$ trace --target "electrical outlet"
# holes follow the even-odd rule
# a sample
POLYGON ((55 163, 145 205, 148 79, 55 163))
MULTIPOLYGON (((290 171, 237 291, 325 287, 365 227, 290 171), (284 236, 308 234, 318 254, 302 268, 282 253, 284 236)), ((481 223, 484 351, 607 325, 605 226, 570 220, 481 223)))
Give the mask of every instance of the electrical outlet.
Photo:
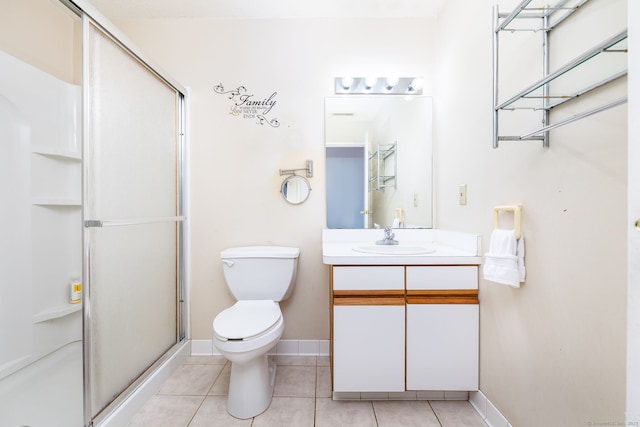
POLYGON ((459 204, 462 205, 466 205, 467 203, 467 188, 466 184, 459 186, 458 197, 459 195, 459 204))

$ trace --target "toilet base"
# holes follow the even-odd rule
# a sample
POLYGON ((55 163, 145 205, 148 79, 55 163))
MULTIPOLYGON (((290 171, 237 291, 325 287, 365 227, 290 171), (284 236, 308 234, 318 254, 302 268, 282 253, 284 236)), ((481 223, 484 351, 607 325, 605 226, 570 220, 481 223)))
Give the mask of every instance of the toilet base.
POLYGON ((232 362, 227 407, 227 412, 235 418, 246 419, 254 417, 265 411, 271 403, 275 381, 276 367, 276 363, 268 358, 266 354, 243 363, 236 363, 232 362))

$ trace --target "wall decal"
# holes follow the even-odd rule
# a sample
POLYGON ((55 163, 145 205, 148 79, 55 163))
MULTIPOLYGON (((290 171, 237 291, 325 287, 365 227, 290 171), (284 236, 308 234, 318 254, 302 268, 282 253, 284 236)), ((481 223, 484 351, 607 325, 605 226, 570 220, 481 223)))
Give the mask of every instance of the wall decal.
POLYGON ((219 94, 229 94, 228 98, 233 102, 230 110, 230 114, 236 116, 247 119, 256 119, 256 124, 262 125, 267 124, 272 127, 279 127, 280 124, 277 118, 269 119, 265 116, 271 112, 276 103, 276 99, 277 92, 273 92, 270 96, 261 99, 254 97, 254 94, 249 94, 244 86, 238 86, 236 89, 225 91, 223 84, 219 84, 214 87, 214 91, 219 94))

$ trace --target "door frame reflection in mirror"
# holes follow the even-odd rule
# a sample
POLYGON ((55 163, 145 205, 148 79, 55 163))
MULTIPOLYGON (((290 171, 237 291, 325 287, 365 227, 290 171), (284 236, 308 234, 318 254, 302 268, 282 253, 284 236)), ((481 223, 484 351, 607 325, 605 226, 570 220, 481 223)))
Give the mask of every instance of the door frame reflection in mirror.
POLYGON ((357 96, 325 97, 325 123, 327 228, 365 228, 384 227, 393 224, 397 212, 401 212, 402 220, 406 228, 433 228, 432 135, 432 98, 427 96, 405 96, 391 95, 357 96), (368 157, 374 154, 377 146, 395 142, 399 145, 393 161, 398 163, 395 172, 396 188, 369 189, 369 180, 372 176, 368 157), (359 147, 367 153, 361 161, 352 158, 359 147), (354 168, 363 172, 354 174, 354 168), (347 194, 349 187, 355 192, 347 194), (346 179, 360 181, 355 183, 346 179))

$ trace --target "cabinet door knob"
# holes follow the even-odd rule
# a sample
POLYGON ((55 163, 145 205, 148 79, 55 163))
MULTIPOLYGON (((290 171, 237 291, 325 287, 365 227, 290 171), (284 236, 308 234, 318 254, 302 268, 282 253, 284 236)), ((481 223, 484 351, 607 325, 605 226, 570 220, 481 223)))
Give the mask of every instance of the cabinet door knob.
POLYGON ((635 227, 639 232, 640 230, 640 219, 637 219, 635 222, 635 227))

